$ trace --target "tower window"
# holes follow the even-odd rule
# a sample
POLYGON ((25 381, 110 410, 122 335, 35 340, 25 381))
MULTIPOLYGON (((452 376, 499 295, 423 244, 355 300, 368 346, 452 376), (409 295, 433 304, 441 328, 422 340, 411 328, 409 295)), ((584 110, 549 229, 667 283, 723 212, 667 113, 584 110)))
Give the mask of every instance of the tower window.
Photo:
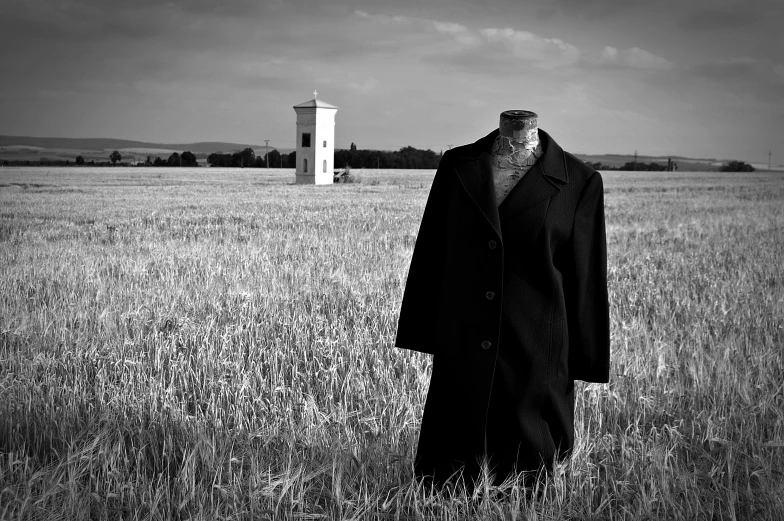
POLYGON ((326 173, 327 171, 327 161, 325 160, 323 160, 323 172, 326 173))
POLYGON ((308 162, 306 157, 304 160, 303 158, 303 172, 306 173, 308 172, 308 162))
POLYGON ((311 145, 311 134, 309 133, 303 133, 302 136, 302 147, 310 147, 311 145))
POLYGON ((327 146, 327 142, 325 139, 323 142, 323 147, 326 148, 327 146))

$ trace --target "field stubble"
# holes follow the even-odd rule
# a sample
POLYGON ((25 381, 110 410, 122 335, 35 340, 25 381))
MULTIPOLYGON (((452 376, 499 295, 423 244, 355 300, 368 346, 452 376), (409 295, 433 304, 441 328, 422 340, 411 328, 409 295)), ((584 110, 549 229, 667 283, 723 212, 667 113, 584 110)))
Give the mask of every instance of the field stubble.
POLYGON ((0 177, 0 518, 137 519, 499 518, 562 519, 781 519, 784 515, 784 262, 784 178, 779 174, 605 173, 613 356, 610 385, 577 384, 575 453, 533 495, 514 484, 478 488, 477 497, 441 497, 411 482, 411 467, 429 378, 430 357, 392 348, 405 277, 433 172, 363 171, 360 183, 325 187, 293 186, 291 171, 154 169, 2 169, 0 177))

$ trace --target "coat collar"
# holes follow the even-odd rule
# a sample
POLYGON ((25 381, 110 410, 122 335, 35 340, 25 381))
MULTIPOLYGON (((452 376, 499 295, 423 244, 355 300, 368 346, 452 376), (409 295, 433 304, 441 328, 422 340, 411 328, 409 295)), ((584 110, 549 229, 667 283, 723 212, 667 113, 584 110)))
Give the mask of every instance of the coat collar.
POLYGON ((501 220, 520 212, 535 204, 560 192, 562 184, 567 184, 569 179, 564 153, 560 146, 543 130, 539 128, 539 136, 543 150, 542 156, 506 197, 500 207, 496 206, 495 189, 492 176, 490 157, 491 146, 500 132, 497 128, 493 132, 471 144, 455 149, 456 155, 453 161, 453 165, 463 186, 468 194, 500 237, 501 233, 501 220))

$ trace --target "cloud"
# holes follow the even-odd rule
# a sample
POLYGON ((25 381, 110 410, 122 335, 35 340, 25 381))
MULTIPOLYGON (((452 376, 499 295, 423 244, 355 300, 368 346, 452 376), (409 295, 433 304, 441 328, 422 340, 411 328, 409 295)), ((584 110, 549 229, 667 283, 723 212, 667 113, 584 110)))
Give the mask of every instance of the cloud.
POLYGON ((445 22, 433 20, 432 24, 437 32, 450 35, 459 43, 466 45, 476 45, 480 43, 480 40, 477 35, 466 27, 457 23, 445 22))
POLYGON ((578 62, 580 58, 580 52, 578 48, 557 38, 545 38, 530 32, 511 29, 486 28, 481 30, 480 33, 488 43, 498 45, 510 52, 512 56, 534 64, 542 68, 548 69, 566 65, 572 65, 578 62))
POLYGON ((439 48, 434 44, 430 46, 421 46, 429 49, 425 60, 432 63, 449 64, 458 68, 479 71, 515 74, 523 68, 533 68, 545 70, 570 69, 579 65, 652 70, 663 70, 672 68, 673 64, 665 58, 638 47, 623 49, 607 46, 599 53, 583 50, 561 38, 544 36, 528 31, 511 28, 488 27, 481 29, 472 29, 464 25, 448 21, 404 16, 394 16, 379 14, 370 14, 365 11, 357 10, 354 15, 379 23, 425 29, 437 35, 449 37, 457 46, 439 48))
POLYGON ((409 26, 417 26, 443 34, 449 35, 460 43, 467 45, 472 45, 478 43, 478 39, 476 34, 465 26, 457 23, 435 20, 424 18, 397 15, 393 16, 380 14, 370 14, 365 11, 357 10, 353 14, 365 19, 385 24, 393 24, 409 26))
POLYGON ((474 57, 467 56, 469 62, 491 54, 496 60, 500 57, 504 59, 517 60, 517 64, 524 63, 530 66, 546 69, 575 64, 580 58, 580 52, 578 48, 558 38, 546 38, 531 32, 517 30, 510 28, 486 28, 479 30, 473 30, 461 24, 447 21, 404 16, 374 15, 358 9, 355 14, 362 18, 386 24, 393 24, 422 27, 437 34, 447 36, 458 44, 458 48, 451 47, 446 49, 447 53, 475 51, 479 54, 474 57))
POLYGON ((672 67, 672 63, 663 57, 656 55, 638 47, 620 50, 614 47, 606 46, 596 61, 598 64, 643 69, 665 70, 672 67))

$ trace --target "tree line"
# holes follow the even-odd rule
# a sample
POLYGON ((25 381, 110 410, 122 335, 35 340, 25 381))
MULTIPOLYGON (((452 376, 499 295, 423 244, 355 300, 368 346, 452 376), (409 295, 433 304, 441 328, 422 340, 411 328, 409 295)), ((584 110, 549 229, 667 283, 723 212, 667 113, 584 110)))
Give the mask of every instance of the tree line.
MULTIPOLYGON (((199 166, 195 155, 189 151, 186 151, 181 154, 174 152, 166 159, 159 157, 153 159, 149 154, 142 166, 169 167, 195 167, 199 166)), ((136 166, 127 162, 123 162, 121 153, 115 150, 109 156, 109 161, 99 161, 91 160, 88 162, 82 155, 78 155, 75 159, 73 164, 77 166, 136 166)), ((26 160, 3 160, 3 166, 71 166, 71 161, 58 159, 51 160, 43 157, 36 161, 26 160)))
POLYGON ((334 168, 372 168, 395 169, 437 169, 442 153, 437 154, 431 150, 421 150, 410 146, 404 147, 397 151, 365 150, 359 150, 352 141, 349 150, 336 150, 334 154, 334 168))
MULTIPOLYGON (((585 161, 586 164, 597 170, 643 171, 667 171, 667 166, 665 165, 653 162, 649 163, 639 162, 628 162, 619 167, 614 167, 609 165, 605 165, 600 162, 595 162, 585 161)), ((756 169, 751 165, 741 161, 733 161, 724 162, 717 170, 724 172, 752 172, 756 169)), ((675 168, 677 171, 677 164, 675 168)))
MULTIPOLYGON (((436 154, 433 150, 423 150, 408 146, 397 151, 361 150, 352 142, 348 150, 334 150, 334 168, 433 169, 437 169, 443 153, 436 154)), ((274 149, 264 156, 257 156, 251 147, 232 153, 213 153, 206 158, 210 167, 269 168, 296 168, 296 151, 282 155, 278 150, 274 149)), ((166 158, 148 156, 142 166, 161 167, 198 167, 197 156, 188 150, 181 154, 174 152, 166 158)), ((669 166, 660 163, 628 162, 618 167, 595 162, 585 161, 586 164, 597 170, 644 171, 667 171, 669 166)), ((42 157, 39 161, 21 160, 3 160, 3 166, 71 166, 70 160, 49 160, 42 157)), ((127 162, 123 164, 121 152, 115 150, 109 156, 109 162, 92 160, 88 163, 81 154, 75 158, 75 165, 80 166, 116 166, 118 163, 123 166, 130 166, 127 162)), ((747 163, 733 160, 724 163, 717 170, 727 172, 754 172, 754 167, 747 163)), ((678 164, 673 164, 676 170, 678 164)))
POLYGON ((722 164, 718 171, 725 172, 752 172, 756 169, 751 165, 741 161, 730 161, 722 164))
MULTIPOLYGON (((437 169, 442 154, 437 154, 431 150, 422 150, 411 147, 404 147, 397 151, 365 150, 359 150, 353 142, 349 150, 334 150, 334 168, 373 168, 396 169, 437 169)), ((278 150, 274 149, 267 155, 256 156, 254 150, 249 147, 241 151, 227 154, 217 153, 210 154, 206 159, 211 167, 265 168, 268 164, 270 168, 296 168, 296 151, 286 154, 281 154, 278 150)))
POLYGON ((615 167, 610 165, 605 165, 600 162, 595 162, 585 161, 586 164, 597 170, 608 170, 631 171, 666 171, 668 166, 653 162, 649 163, 639 162, 628 162, 619 167, 615 167))
MULTIPOLYGON (((174 152, 165 160, 158 156, 154 159, 149 154, 143 164, 144 166, 167 167, 198 167, 196 155, 189 151, 185 151, 181 154, 174 152)), ((122 161, 122 156, 116 149, 109 156, 112 165, 122 161)), ((77 166, 85 164, 82 156, 77 156, 76 161, 77 166)))
POLYGON ((296 152, 294 151, 288 154, 281 154, 278 150, 274 149, 264 156, 256 156, 254 151, 250 147, 238 152, 225 154, 219 153, 210 154, 207 158, 207 163, 212 167, 265 168, 268 166, 271 168, 295 168, 296 164, 296 152))

